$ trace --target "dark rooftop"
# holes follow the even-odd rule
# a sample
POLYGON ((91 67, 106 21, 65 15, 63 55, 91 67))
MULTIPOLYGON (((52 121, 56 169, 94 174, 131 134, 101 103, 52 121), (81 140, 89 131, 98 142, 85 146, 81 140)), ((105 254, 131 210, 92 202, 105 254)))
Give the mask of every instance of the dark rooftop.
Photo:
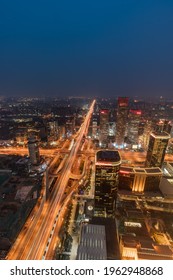
POLYGON ((117 162, 120 161, 120 156, 118 151, 110 150, 101 150, 99 151, 98 151, 96 155, 97 159, 97 161, 113 162, 117 162))
POLYGON ((82 230, 80 244, 78 248, 77 259, 80 260, 103 260, 107 259, 106 246, 105 226, 101 225, 83 224, 82 226, 82 230))
POLYGON ((161 169, 159 168, 145 168, 146 173, 162 173, 161 169))
POLYGON ((165 136, 163 137, 168 136, 169 138, 169 134, 167 132, 161 131, 163 132, 152 132, 153 135, 158 136, 162 136, 160 137, 165 136))
POLYGON ((101 225, 105 226, 106 238, 107 257, 108 260, 119 259, 120 259, 119 251, 119 247, 117 239, 117 232, 116 227, 115 220, 111 218, 93 217, 93 218, 90 223, 96 225, 101 225))
POLYGON ((137 168, 133 169, 136 171, 134 172, 145 173, 145 169, 141 168, 142 169, 135 169, 137 168))
POLYGON ((121 166, 120 169, 120 173, 121 171, 130 172, 134 172, 133 168, 131 167, 127 167, 121 166))

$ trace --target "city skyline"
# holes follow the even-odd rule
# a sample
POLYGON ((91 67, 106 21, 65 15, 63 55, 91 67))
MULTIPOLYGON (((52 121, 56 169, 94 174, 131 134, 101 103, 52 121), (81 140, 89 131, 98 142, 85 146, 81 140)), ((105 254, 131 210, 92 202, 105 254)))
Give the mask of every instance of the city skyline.
POLYGON ((172 33, 173 22, 172 18, 173 8, 173 3, 169 1, 112 1, 78 1, 74 3, 70 1, 61 2, 52 0, 48 3, 44 1, 15 2, 11 1, 1 1, 0 24, 1 28, 0 51, 1 64, 0 69, 0 95, 5 96, 71 96, 111 96, 137 96, 141 97, 162 96, 170 98, 173 91, 172 78, 173 74, 172 55, 173 44, 172 33))
MULTIPOLYGON (((0 166, 0 260, 164 260, 173 260, 173 78, 173 15, 173 1, 106 0, 70 0, 62 1, 52 0, 8 1, 2 0, 0 4, 0 166)), ((130 275, 163 275, 163 267, 144 267, 126 268, 130 275)))
POLYGON ((8 98, 0 99, 0 234, 0 259, 13 260, 62 259, 77 260, 86 259, 130 260, 166 259, 173 259, 173 232, 172 227, 173 191, 173 102, 166 102, 161 98, 155 103, 129 99, 120 95, 117 99, 98 99, 94 100, 77 98, 48 99, 30 98, 8 98))

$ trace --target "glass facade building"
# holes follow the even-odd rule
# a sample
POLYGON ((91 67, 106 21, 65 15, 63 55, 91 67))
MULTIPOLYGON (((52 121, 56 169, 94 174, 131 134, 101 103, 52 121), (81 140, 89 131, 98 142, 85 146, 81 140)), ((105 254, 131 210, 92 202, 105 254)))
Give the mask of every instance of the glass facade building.
POLYGON ((168 133, 164 132, 159 133, 155 132, 152 132, 150 135, 146 159, 146 167, 161 167, 164 160, 166 150, 170 136, 168 133))
POLYGON ((116 125, 116 140, 115 138, 116 145, 119 149, 120 148, 123 146, 124 142, 124 140, 126 129, 128 114, 128 100, 130 100, 126 97, 119 97, 118 100, 117 120, 116 125))
POLYGON ((101 150, 96 153, 95 179, 95 216, 112 216, 114 212, 115 203, 116 199, 118 183, 119 179, 119 172, 121 161, 120 156, 118 151, 110 150, 101 150))
POLYGON ((108 140, 109 126, 109 110, 107 109, 104 109, 100 110, 100 128, 99 139, 99 143, 101 147, 106 148, 108 144, 108 140))

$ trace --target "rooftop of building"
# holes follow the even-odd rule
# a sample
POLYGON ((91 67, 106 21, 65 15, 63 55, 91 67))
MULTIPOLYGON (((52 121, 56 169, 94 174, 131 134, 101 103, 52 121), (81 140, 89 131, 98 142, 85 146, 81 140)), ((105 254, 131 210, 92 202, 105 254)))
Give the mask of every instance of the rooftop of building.
POLYGON ((154 260, 159 259, 173 259, 173 252, 170 246, 169 245, 165 245, 155 244, 155 243, 149 236, 147 237, 141 237, 130 234, 124 234, 120 236, 124 247, 134 249, 136 248, 138 259, 154 260))
POLYGON ((122 166, 120 167, 120 171, 124 172, 122 171, 127 172, 133 172, 134 168, 133 167, 129 167, 122 166))
POLYGON ((115 150, 99 150, 96 154, 96 161, 99 162, 119 162, 121 160, 119 152, 115 150))
POLYGON ((81 237, 80 244, 78 248, 77 259, 80 260, 103 260, 107 259, 106 246, 106 241, 105 226, 101 225, 85 224, 83 224, 82 227, 81 237))
POLYGON ((169 198, 173 198, 173 179, 163 178, 162 178, 159 186, 160 190, 162 193, 164 197, 169 198))
POLYGON ((106 237, 107 258, 108 259, 118 259, 120 258, 119 251, 119 247, 117 239, 117 231, 116 227, 115 220, 111 218, 95 217, 94 216, 90 223, 96 225, 102 225, 105 227, 106 237))
MULTIPOLYGON (((145 259, 173 259, 173 252, 170 247, 169 245, 158 245, 152 244, 150 248, 148 248, 142 247, 138 248, 138 258, 145 259)), ((141 246, 141 241, 140 244, 141 246)))
POLYGON ((109 109, 108 109, 104 108, 106 109, 101 109, 100 112, 101 114, 105 114, 109 113, 109 109))
POLYGON ((28 139, 28 144, 32 144, 38 142, 37 138, 33 135, 31 135, 28 139))
POLYGON ((170 138, 170 134, 168 134, 168 133, 163 131, 161 132, 154 132, 156 131, 152 132, 151 134, 154 138, 158 138, 169 139, 170 138))
POLYGON ((171 209, 171 203, 167 200, 164 202, 163 198, 156 197, 156 201, 153 196, 147 198, 144 193, 145 199, 145 204, 141 205, 147 205, 147 212, 144 208, 140 214, 138 207, 138 203, 134 200, 132 201, 123 199, 119 200, 119 207, 118 209, 120 217, 119 231, 124 248, 125 247, 134 250, 136 245, 136 253, 138 259, 173 259, 173 250, 171 249, 172 241, 172 213, 170 212, 159 211, 148 208, 153 206, 159 206, 166 209, 171 209), (169 235, 169 241, 167 238, 167 232, 169 235))
POLYGON ((141 168, 142 169, 136 168, 132 169, 136 172, 134 173, 145 173, 147 171, 145 169, 141 168))
POLYGON ((162 175, 162 170, 158 167, 145 168, 141 167, 143 168, 127 167, 121 166, 120 169, 120 173, 138 173, 153 174, 158 174, 162 175))
POLYGON ((148 173, 162 173, 161 169, 158 167, 156 168, 145 168, 145 172, 148 173))
POLYGON ((168 162, 168 163, 172 168, 173 166, 173 162, 168 162))

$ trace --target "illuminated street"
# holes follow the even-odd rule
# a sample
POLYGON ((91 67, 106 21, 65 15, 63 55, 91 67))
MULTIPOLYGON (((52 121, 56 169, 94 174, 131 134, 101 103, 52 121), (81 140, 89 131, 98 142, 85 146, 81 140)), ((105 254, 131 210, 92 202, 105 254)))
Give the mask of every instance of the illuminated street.
POLYGON ((59 227, 61 226, 61 222, 58 218, 62 207, 62 200, 67 183, 71 172, 71 168, 75 160, 83 135, 86 135, 87 133, 95 102, 94 100, 87 115, 74 144, 65 163, 59 179, 56 185, 47 202, 43 204, 43 209, 40 208, 33 218, 32 221, 30 220, 27 225, 23 228, 7 257, 9 259, 41 259, 47 256, 44 254, 47 249, 49 237, 54 230, 57 222, 59 227))

